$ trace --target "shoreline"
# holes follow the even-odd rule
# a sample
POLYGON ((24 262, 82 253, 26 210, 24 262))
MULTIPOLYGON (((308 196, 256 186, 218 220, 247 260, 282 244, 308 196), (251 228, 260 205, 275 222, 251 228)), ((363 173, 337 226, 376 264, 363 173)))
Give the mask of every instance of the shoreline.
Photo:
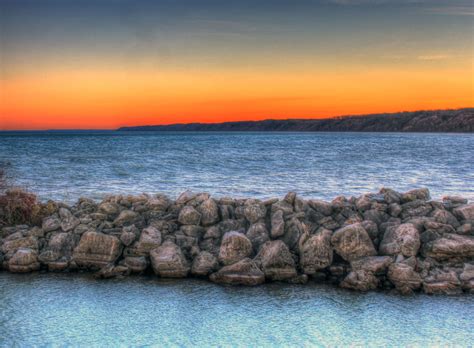
MULTIPOLYGON (((162 194, 129 196, 122 195, 108 196, 101 202, 81 197, 75 205, 52 201, 35 203, 37 216, 26 224, 2 227, 0 237, 0 269, 15 273, 25 273, 37 271, 60 272, 89 272, 100 278, 122 277, 132 274, 150 274, 163 278, 178 278, 195 277, 221 284, 252 286, 270 282, 282 282, 304 284, 309 281, 333 285, 358 291, 395 290, 403 294, 422 292, 429 294, 449 294, 474 293, 474 204, 461 197, 447 196, 441 201, 431 201, 428 189, 416 189, 401 194, 388 188, 376 193, 347 198, 341 195, 330 202, 312 199, 301 199, 292 191, 281 199, 238 199, 223 197, 214 199, 207 193, 184 192, 175 201, 162 194)), ((5 212, 0 209, 0 221, 5 212)))

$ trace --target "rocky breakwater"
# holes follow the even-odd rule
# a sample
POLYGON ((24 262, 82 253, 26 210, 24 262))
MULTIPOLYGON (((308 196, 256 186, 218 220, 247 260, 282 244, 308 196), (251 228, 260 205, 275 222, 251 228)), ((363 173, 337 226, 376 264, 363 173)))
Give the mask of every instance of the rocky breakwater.
POLYGON ((377 193, 348 198, 341 196, 330 202, 300 199, 295 193, 289 193, 282 199, 259 200, 255 199, 211 198, 209 194, 185 192, 174 201, 163 195, 109 196, 99 203, 82 197, 73 207, 60 202, 48 202, 52 214, 43 219, 41 226, 22 225, 2 227, 0 238, 0 264, 6 272, 27 272, 46 270, 52 272, 90 271, 102 278, 149 273, 168 278, 201 277, 222 284, 254 285, 275 281, 294 283, 329 282, 345 288, 361 291, 381 289, 394 289, 405 294, 421 291, 431 294, 474 293, 474 204, 460 197, 446 197, 441 201, 431 201, 428 189, 417 189, 402 194, 387 188, 377 193))

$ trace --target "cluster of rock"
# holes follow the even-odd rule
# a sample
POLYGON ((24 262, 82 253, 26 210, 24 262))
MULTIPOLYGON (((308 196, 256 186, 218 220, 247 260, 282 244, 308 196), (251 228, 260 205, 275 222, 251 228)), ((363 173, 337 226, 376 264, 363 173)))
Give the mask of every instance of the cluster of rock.
POLYGON ((309 280, 334 283, 346 288, 361 291, 380 289, 395 289, 402 293, 422 291, 428 294, 474 292, 474 204, 460 197, 445 197, 442 202, 431 201, 428 189, 418 189, 403 193, 383 188, 379 193, 347 198, 341 195, 330 202, 302 199, 294 193, 289 193, 282 199, 259 200, 255 199, 211 198, 209 194, 185 192, 173 201, 164 195, 110 196, 99 203, 82 197, 74 206, 52 202, 54 213, 44 219, 41 226, 10 226, 2 228, 0 236, 0 264, 3 269, 12 272, 29 272, 43 269, 54 272, 91 271, 104 278, 127 275, 133 273, 153 273, 160 277, 181 278, 190 276, 207 278, 216 283, 250 285, 273 281, 304 283, 309 280))

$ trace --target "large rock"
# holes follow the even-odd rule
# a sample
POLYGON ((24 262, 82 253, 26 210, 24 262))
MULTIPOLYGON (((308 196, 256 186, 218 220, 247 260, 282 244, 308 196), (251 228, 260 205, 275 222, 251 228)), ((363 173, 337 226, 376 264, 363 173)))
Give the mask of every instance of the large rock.
POLYGON ((37 251, 27 248, 19 248, 16 252, 11 258, 8 263, 8 268, 10 272, 19 273, 25 273, 34 271, 39 270, 40 264, 38 260, 38 256, 37 251))
POLYGON ((268 241, 264 243, 255 259, 256 263, 261 266, 266 278, 273 281, 286 280, 296 277, 297 273, 295 267, 295 263, 289 250, 285 243, 280 240, 273 241, 268 241))
POLYGON ((388 278, 398 291, 404 294, 410 294, 421 287, 422 280, 419 274, 415 271, 413 267, 407 264, 403 263, 394 263, 389 266, 388 273, 388 278))
POLYGON ((474 221, 474 203, 469 204, 463 205, 458 207, 453 210, 454 215, 460 220, 469 220, 474 221))
POLYGON ((463 269, 463 270, 459 277, 462 283, 462 288, 466 291, 470 293, 474 293, 474 264, 470 263, 465 263, 463 269))
POLYGON ((270 239, 268 231, 264 223, 260 222, 253 224, 249 227, 249 228, 246 233, 246 235, 249 239, 254 247, 254 251, 257 252, 264 243, 270 239))
POLYGON ((245 258, 236 263, 231 265, 225 266, 215 273, 211 274, 210 279, 212 281, 218 283, 234 285, 245 285, 250 286, 257 285, 261 284, 265 282, 265 277, 264 273, 260 270, 254 261, 248 258, 245 258))
POLYGON ((379 285, 379 280, 372 272, 364 270, 355 270, 350 272, 340 284, 340 286, 344 288, 366 292, 367 291, 376 289, 379 285))
POLYGON ((384 235, 382 242, 380 243, 379 250, 381 254, 386 255, 396 255, 401 254, 407 257, 418 255, 417 254, 420 247, 420 235, 418 230, 413 224, 409 223, 404 223, 395 228, 388 229, 384 235))
POLYGON ((321 270, 331 265, 333 260, 333 250, 331 244, 332 231, 325 229, 321 229, 317 234, 310 236, 308 234, 304 234, 300 239, 299 244, 300 266, 304 274, 312 275, 321 270))
POLYGON ((5 241, 2 245, 0 249, 1 252, 6 255, 7 258, 11 257, 18 249, 22 248, 26 248, 38 251, 39 247, 38 240, 34 237, 19 237, 21 238, 17 238, 5 241))
POLYGON ((266 208, 264 204, 254 202, 250 204, 246 204, 244 208, 244 214, 246 219, 252 224, 257 222, 265 218, 266 214, 266 208))
POLYGON ((78 245, 74 250, 73 255, 73 259, 79 267, 92 268, 94 269, 103 267, 110 263, 113 263, 120 255, 122 247, 118 238, 114 236, 90 231, 83 234, 78 245))
POLYGON ((202 276, 206 276, 218 269, 218 262, 216 257, 210 253, 206 251, 201 251, 194 259, 192 264, 191 271, 192 275, 202 276))
POLYGON ((217 204, 214 200, 210 198, 205 201, 198 207, 198 211, 200 212, 201 216, 201 224, 204 226, 209 226, 214 224, 218 222, 219 218, 219 209, 217 204))
POLYGON ((67 232, 72 230, 80 224, 80 220, 73 215, 68 209, 64 208, 60 208, 59 211, 59 215, 61 219, 61 229, 65 232, 67 232))
POLYGON ((39 259, 42 263, 47 264, 54 262, 62 258, 63 261, 70 260, 73 250, 75 246, 75 239, 72 233, 67 233, 63 232, 61 233, 57 233, 52 236, 51 237, 46 248, 44 248, 39 256, 39 259))
POLYGON ((455 271, 439 271, 437 270, 424 279, 423 284, 423 289, 425 293, 430 294, 444 294, 451 295, 458 294, 462 292, 461 283, 455 271))
POLYGON ((136 212, 129 210, 124 210, 122 211, 121 211, 118 217, 114 220, 114 224, 117 226, 125 226, 133 224, 136 218, 137 220, 138 215, 136 212))
POLYGON ((45 233, 59 229, 61 226, 61 220, 55 215, 53 215, 45 218, 42 223, 42 228, 45 233))
POLYGON ((345 260, 349 262, 365 256, 372 256, 376 255, 376 251, 370 238, 367 232, 359 222, 342 228, 338 230, 332 235, 331 242, 337 254, 338 254, 345 260))
POLYGON ((231 231, 226 233, 223 237, 219 253, 219 261, 225 265, 229 265, 233 263, 237 262, 251 255, 253 250, 252 244, 248 238, 243 234, 235 231, 231 231))
POLYGON ((417 200, 421 200, 426 201, 430 199, 430 193, 428 189, 426 188, 421 188, 419 189, 414 189, 404 193, 401 195, 401 199, 403 203, 417 200))
POLYGON ((123 265, 124 265, 133 273, 140 273, 145 271, 148 265, 147 259, 143 256, 135 256, 137 257, 127 256, 123 261, 123 265))
POLYGON ((430 257, 436 260, 459 259, 470 259, 474 258, 474 237, 455 234, 445 234, 443 237, 427 243, 423 246, 423 253, 425 257, 430 257))
POLYGON ((272 238, 276 238, 280 237, 284 234, 285 230, 285 222, 283 216, 283 212, 282 210, 278 210, 274 212, 273 212, 271 216, 271 234, 272 238))
POLYGON ((181 209, 181 210, 179 214, 178 220, 180 224, 187 225, 199 225, 201 220, 201 214, 195 209, 191 206, 186 206, 181 209))
POLYGON ((190 269, 187 260, 179 247, 171 241, 166 241, 159 247, 150 252, 150 256, 152 267, 155 273, 161 277, 166 278, 183 278, 187 276, 190 269))
POLYGON ((111 217, 114 217, 118 215, 120 211, 120 207, 117 203, 109 202, 103 202, 99 205, 98 210, 98 212, 102 214, 104 214, 111 217))
POLYGON ((353 271, 357 271, 361 270, 371 272, 375 274, 381 274, 385 273, 387 269, 393 262, 392 257, 386 256, 370 256, 366 257, 352 261, 351 264, 351 268, 353 271))
POLYGON ((150 226, 144 229, 143 229, 139 239, 134 246, 135 253, 140 256, 147 256, 150 252, 152 250, 157 248, 161 245, 162 241, 162 236, 160 231, 156 227, 150 226))

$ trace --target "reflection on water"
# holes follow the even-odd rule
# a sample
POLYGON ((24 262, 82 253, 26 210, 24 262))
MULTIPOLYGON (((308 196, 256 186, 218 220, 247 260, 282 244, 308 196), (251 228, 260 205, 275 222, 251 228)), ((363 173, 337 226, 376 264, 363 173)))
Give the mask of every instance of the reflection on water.
POLYGON ((454 344, 462 346, 472 345, 474 341, 474 302, 472 296, 467 295, 455 297, 421 295, 406 297, 385 293, 362 294, 315 284, 297 285, 269 284, 253 288, 220 286, 203 281, 189 279, 173 281, 139 277, 107 281, 94 279, 89 276, 76 274, 38 274, 20 275, 0 273, 0 341, 2 346, 60 345, 105 346, 129 345, 202 346, 347 345, 395 346, 416 345, 439 345, 454 344))
POLYGON ((218 196, 227 195, 242 197, 269 197, 282 196, 292 189, 304 197, 331 199, 340 194, 352 195, 376 191, 384 185, 401 191, 424 186, 430 188, 434 198, 447 194, 461 194, 474 201, 474 134, 296 133, 136 133, 110 132, 87 134, 56 134, 34 133, 16 135, 0 134, 0 163, 11 163, 10 169, 19 184, 29 187, 45 198, 75 200, 82 195, 99 199, 104 193, 123 193, 162 192, 174 196, 187 189, 206 191, 218 196))

